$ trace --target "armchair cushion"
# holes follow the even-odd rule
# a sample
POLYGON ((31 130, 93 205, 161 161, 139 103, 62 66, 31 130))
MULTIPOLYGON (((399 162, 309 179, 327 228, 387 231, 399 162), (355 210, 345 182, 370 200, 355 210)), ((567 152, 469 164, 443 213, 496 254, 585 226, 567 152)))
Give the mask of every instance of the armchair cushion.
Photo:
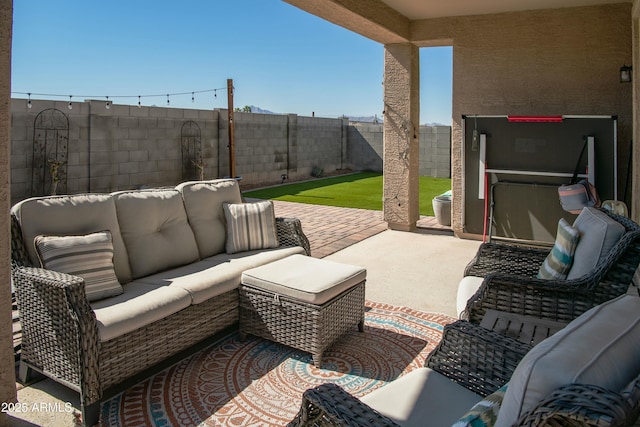
POLYGON ((230 254, 250 250, 274 248, 278 246, 278 241, 275 222, 275 213, 272 201, 259 201, 261 202, 232 204, 230 203, 223 203, 223 207, 227 226, 226 243, 226 252, 230 254))
POLYGON ((601 258, 605 257, 620 239, 625 231, 624 226, 596 208, 584 208, 572 225, 580 231, 580 239, 575 251, 573 264, 567 276, 567 280, 579 278, 593 270, 601 258))
POLYGON ((556 238, 553 248, 541 266, 537 277, 544 279, 566 279, 567 275, 570 270, 574 260, 574 253, 580 237, 580 233, 578 229, 573 227, 562 217, 558 223, 556 238))
POLYGON ((512 375, 497 421, 496 426, 510 426, 554 390, 566 384, 579 383, 596 385, 611 390, 621 390, 640 373, 640 360, 637 356, 640 351, 640 298, 632 295, 624 295, 593 308, 580 316, 562 330, 534 347, 520 362, 512 375))
POLYGON ((403 427, 412 426, 424 426, 427 419, 429 426, 450 426, 463 414, 483 398, 466 388, 452 381, 443 375, 429 368, 419 368, 402 377, 363 397, 361 401, 403 427))

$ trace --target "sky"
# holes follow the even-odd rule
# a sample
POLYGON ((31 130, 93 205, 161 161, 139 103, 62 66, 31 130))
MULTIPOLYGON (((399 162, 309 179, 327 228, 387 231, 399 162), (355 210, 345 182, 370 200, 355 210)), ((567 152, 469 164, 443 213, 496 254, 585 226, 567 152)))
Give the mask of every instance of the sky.
MULTIPOLYGON (((280 0, 120 0, 98 1, 76 0, 16 0, 14 4, 12 60, 12 97, 27 98, 22 93, 56 95, 60 97, 31 95, 32 99, 62 99, 80 102, 88 96, 94 99, 108 99, 117 104, 138 104, 138 95, 142 105, 167 106, 167 94, 186 94, 169 96, 170 107, 204 109, 227 108, 227 79, 233 79, 235 108, 251 105, 277 113, 325 117, 383 115, 383 45, 303 11, 280 0)), ((420 123, 451 124, 452 49, 448 47, 420 49, 421 99, 420 123)))

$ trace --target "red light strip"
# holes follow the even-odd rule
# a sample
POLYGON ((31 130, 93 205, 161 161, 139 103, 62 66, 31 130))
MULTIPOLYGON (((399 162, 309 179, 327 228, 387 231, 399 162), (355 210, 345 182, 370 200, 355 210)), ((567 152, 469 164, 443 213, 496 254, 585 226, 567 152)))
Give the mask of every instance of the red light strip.
POLYGON ((563 116, 508 116, 508 122, 563 122, 563 116))

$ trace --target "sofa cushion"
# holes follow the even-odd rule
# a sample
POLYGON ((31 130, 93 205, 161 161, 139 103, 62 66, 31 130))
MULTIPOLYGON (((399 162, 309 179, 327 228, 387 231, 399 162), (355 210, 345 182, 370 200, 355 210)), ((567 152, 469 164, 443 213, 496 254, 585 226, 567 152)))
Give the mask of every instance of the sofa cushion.
POLYGON ((138 282, 161 286, 168 286, 181 288, 189 292, 193 304, 199 304, 221 294, 238 287, 240 283, 242 272, 248 269, 272 262, 290 255, 304 253, 304 249, 300 247, 289 247, 267 250, 249 251, 231 255, 223 253, 198 262, 159 273, 139 279, 138 282))
POLYGON ((505 393, 508 387, 508 383, 503 386, 493 393, 487 396, 481 401, 476 404, 464 415, 451 426, 453 427, 489 427, 495 425, 505 393))
POLYGON ((278 246, 278 240, 275 221, 275 213, 272 201, 266 200, 252 203, 243 203, 237 204, 223 203, 226 225, 226 252, 230 254, 243 251, 250 250, 273 248, 278 246))
POLYGON ((123 239, 127 248, 133 278, 138 278, 171 268, 187 264, 198 260, 199 254, 195 238, 188 222, 181 195, 176 189, 148 190, 130 191, 113 193, 119 223, 123 239))
POLYGON ((223 203, 241 203, 242 199, 237 181, 228 179, 206 181, 186 182, 175 187, 182 195, 188 219, 194 233, 201 259, 221 253, 225 251, 226 234, 224 213, 222 207, 223 203))
POLYGON ((592 384, 614 391, 619 391, 640 373, 640 298, 632 295, 623 295, 591 309, 574 320, 563 329, 534 347, 521 361, 512 375, 498 418, 496 426, 510 426, 522 415, 529 411, 542 399, 557 388, 565 384, 578 383, 592 384))
POLYGON ((241 284, 261 289, 279 295, 283 295, 316 305, 321 305, 349 289, 365 281, 367 272, 365 268, 323 259, 319 259, 298 254, 242 272, 241 284))
POLYGON ((575 250, 580 237, 580 233, 578 229, 573 227, 562 217, 558 223, 556 238, 552 249, 540 267, 537 277, 544 279, 557 279, 562 280, 566 279, 568 273, 573 263, 575 250))
POLYGON ((39 261, 34 244, 35 237, 39 235, 81 235, 109 230, 111 234, 114 248, 114 268, 120 284, 124 284, 132 280, 128 257, 128 253, 122 238, 114 201, 110 195, 102 194, 81 194, 32 198, 21 201, 12 208, 12 212, 18 220, 21 225, 24 241, 33 265, 39 265, 39 261))
POLYGON ((572 225, 580 231, 580 239, 576 248, 574 258, 573 264, 567 276, 567 279, 574 279, 579 278, 593 270, 599 261, 604 258, 620 239, 625 231, 624 226, 613 219, 603 212, 595 208, 584 208, 572 225))
POLYGON ((124 292, 120 295, 91 303, 96 318, 101 343, 115 338, 143 327, 177 312, 191 305, 191 298, 188 292, 181 288, 161 287, 140 283, 135 281, 123 286, 124 292))
POLYGON ((400 425, 404 427, 428 425, 432 427, 444 426, 449 427, 478 402, 482 400, 481 396, 454 382, 430 368, 419 368, 361 398, 361 401, 400 425))
POLYGON ((113 264, 113 247, 111 233, 107 231, 80 236, 37 236, 34 241, 43 268, 79 276, 85 280, 85 291, 88 301, 94 301, 123 293, 123 289, 116 276, 113 264))

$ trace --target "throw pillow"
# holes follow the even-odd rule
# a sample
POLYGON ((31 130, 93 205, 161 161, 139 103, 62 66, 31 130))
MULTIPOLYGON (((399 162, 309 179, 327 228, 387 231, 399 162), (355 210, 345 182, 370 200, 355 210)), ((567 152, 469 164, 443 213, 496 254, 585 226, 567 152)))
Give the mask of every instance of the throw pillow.
POLYGON ((106 231, 79 236, 47 236, 39 235, 34 240, 39 259, 43 268, 82 277, 85 281, 85 292, 89 301, 94 301, 123 293, 123 289, 116 276, 113 263, 114 252, 111 233, 106 231))
POLYGON ((452 427, 489 427, 494 425, 497 419, 498 415, 508 384, 508 383, 486 397, 471 408, 468 412, 452 425, 452 427))
POLYGON ((566 279, 573 263, 575 250, 580 236, 579 230, 570 225, 564 218, 560 218, 558 225, 556 239, 553 248, 539 269, 538 278, 547 279, 558 279, 562 280, 566 279))
POLYGON ((278 246, 278 241, 275 220, 275 212, 271 201, 259 201, 261 202, 235 204, 227 203, 223 203, 223 207, 226 223, 226 252, 230 254, 243 251, 270 248, 274 248, 278 246))

